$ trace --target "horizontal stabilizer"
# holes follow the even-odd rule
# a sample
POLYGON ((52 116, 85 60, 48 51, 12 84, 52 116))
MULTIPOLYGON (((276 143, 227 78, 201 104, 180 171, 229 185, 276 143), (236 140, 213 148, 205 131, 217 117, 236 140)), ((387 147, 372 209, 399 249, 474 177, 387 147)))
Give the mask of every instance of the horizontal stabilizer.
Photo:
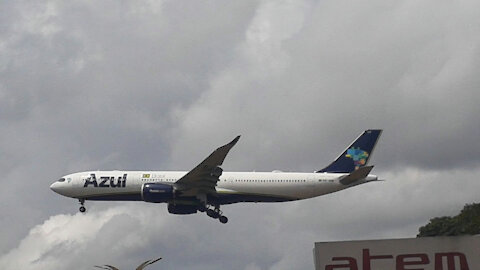
POLYGON ((349 185, 355 182, 356 181, 366 178, 369 174, 373 168, 375 166, 364 166, 366 167, 361 167, 346 176, 343 177, 340 181, 341 184, 345 185, 349 185))

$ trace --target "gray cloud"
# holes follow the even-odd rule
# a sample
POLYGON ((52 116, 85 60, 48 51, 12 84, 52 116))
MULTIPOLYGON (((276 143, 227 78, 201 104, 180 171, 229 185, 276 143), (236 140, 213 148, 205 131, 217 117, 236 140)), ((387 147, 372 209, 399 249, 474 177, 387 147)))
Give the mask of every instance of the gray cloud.
POLYGON ((162 269, 293 269, 311 269, 313 241, 414 236, 418 227, 434 216, 455 214, 463 204, 476 201, 480 126, 478 122, 479 87, 480 9, 478 2, 447 3, 406 1, 375 1, 368 4, 333 1, 246 1, 227 3, 219 1, 195 2, 114 2, 3 1, 0 5, 5 14, 0 17, 0 166, 3 171, 0 210, 2 216, 0 236, 0 267, 29 269, 90 268, 96 264, 114 263, 126 270, 147 259, 162 256, 162 269), (389 181, 375 185, 368 185, 310 200, 283 204, 232 205, 224 208, 232 222, 223 227, 202 215, 184 217, 167 215, 164 205, 124 203, 89 203, 88 215, 68 214, 76 210, 75 202, 55 195, 47 187, 58 177, 71 172, 94 169, 190 169, 214 149, 239 134, 244 135, 224 164, 225 170, 317 170, 330 161, 365 128, 383 128, 385 132, 372 159, 377 174, 389 181))
MULTIPOLYGON (((312 145, 319 144, 334 154, 360 131, 367 127, 380 127, 385 129, 384 147, 390 154, 383 155, 384 166, 412 166, 429 169, 448 168, 478 164, 476 142, 480 130, 476 120, 478 109, 474 104, 480 99, 476 91, 478 63, 478 38, 471 33, 478 32, 478 19, 471 17, 469 31, 464 30, 465 18, 445 23, 439 15, 431 15, 426 25, 416 28, 429 13, 415 5, 377 6, 373 15, 371 6, 346 7, 329 3, 315 6, 313 11, 295 15, 303 17, 303 25, 281 40, 275 30, 285 34, 289 30, 269 28, 263 31, 256 31, 263 24, 254 19, 247 32, 247 39, 242 46, 243 58, 217 77, 212 86, 184 117, 182 142, 191 134, 208 130, 203 123, 208 119, 208 127, 222 126, 224 131, 249 130, 248 135, 264 133, 266 138, 259 141, 256 136, 252 141, 269 148, 262 152, 270 156, 275 150, 291 146, 302 152, 311 152, 312 145), (337 16, 358 7, 359 14, 345 19, 337 16), (292 141, 292 133, 302 133, 301 142, 292 141), (220 114, 226 110, 233 110, 236 114, 220 114), (390 22, 384 19, 404 15, 390 22), (466 33, 459 38, 458 31, 466 33)), ((449 7, 441 7, 446 17, 450 11, 449 7)), ((266 164, 249 158, 253 163, 266 164)), ((264 16, 274 22, 275 18, 264 16)), ((284 20, 280 13, 278 20, 284 20)))

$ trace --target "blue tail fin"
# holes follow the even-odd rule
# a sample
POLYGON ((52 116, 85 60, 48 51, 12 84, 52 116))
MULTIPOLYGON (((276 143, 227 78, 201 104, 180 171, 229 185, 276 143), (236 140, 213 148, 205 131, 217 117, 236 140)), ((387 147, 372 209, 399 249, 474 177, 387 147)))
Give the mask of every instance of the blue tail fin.
POLYGON ((350 173, 355 170, 366 165, 382 132, 382 130, 366 130, 333 162, 322 170, 316 172, 342 173, 350 173))

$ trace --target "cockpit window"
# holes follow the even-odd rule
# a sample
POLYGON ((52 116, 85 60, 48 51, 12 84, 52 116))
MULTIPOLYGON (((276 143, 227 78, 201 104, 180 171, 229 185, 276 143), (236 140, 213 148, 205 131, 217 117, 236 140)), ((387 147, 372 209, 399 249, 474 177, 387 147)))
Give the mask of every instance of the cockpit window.
POLYGON ((57 181, 59 182, 64 182, 65 180, 65 178, 62 178, 57 181))

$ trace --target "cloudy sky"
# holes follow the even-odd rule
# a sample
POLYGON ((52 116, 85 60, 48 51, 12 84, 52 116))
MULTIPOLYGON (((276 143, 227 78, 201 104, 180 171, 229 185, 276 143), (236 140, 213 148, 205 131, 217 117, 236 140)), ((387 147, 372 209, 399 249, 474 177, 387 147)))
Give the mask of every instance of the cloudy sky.
POLYGON ((90 269, 99 264, 112 264, 124 269, 132 269, 142 261, 160 256, 165 258, 149 269, 195 269, 272 270, 313 269, 312 249, 315 241, 412 237, 431 217, 456 214, 465 203, 480 202, 480 105, 480 2, 475 0, 452 1, 404 0, 340 1, 336 0, 150 1, 0 1, 0 184, 0 269, 90 269), (388 181, 358 187, 314 199, 280 204, 238 204, 222 207, 230 221, 226 226, 202 214, 186 216, 168 215, 166 206, 136 202, 87 202, 87 215, 79 214, 77 201, 53 194, 48 185, 63 175, 74 172, 99 169, 152 170, 189 170, 216 148, 241 134, 242 138, 224 162, 226 171, 314 171, 327 164, 362 131, 368 128, 380 128, 385 130, 370 163, 376 165, 374 173, 388 181))

